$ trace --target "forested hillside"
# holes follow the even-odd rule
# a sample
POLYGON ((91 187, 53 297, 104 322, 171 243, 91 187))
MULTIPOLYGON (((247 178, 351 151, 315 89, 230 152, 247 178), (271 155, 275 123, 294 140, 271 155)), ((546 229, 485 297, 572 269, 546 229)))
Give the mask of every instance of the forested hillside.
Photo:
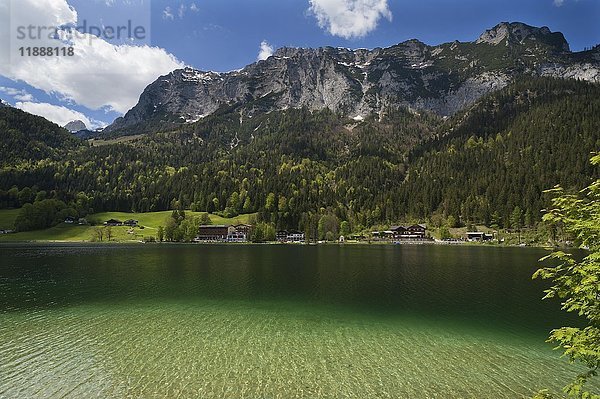
POLYGON ((409 177, 402 186, 402 201, 408 214, 418 217, 425 217, 437 212, 465 223, 497 224, 506 227, 510 226, 510 217, 513 212, 522 212, 524 224, 531 225, 541 219, 540 211, 548 204, 543 191, 557 184, 575 190, 585 187, 596 172, 589 162, 591 153, 600 149, 600 86, 573 81, 546 79, 521 81, 483 101, 461 118, 451 121, 442 128, 442 136, 423 144, 413 151, 409 177))
POLYGON ((39 160, 47 158, 55 158, 66 151, 85 144, 71 135, 68 131, 41 117, 33 115, 12 107, 0 107, 0 166, 13 165, 23 160, 39 160))
MULTIPOLYGON (((88 212, 113 211, 155 211, 181 208, 232 215, 259 211, 259 218, 275 223, 278 228, 301 228, 316 237, 319 222, 330 220, 335 229, 344 220, 355 230, 407 220, 424 221, 433 216, 454 220, 453 224, 478 223, 508 225, 512 214, 520 210, 522 223, 535 224, 545 203, 542 191, 559 183, 574 189, 583 187, 595 173, 588 163, 589 153, 600 148, 600 86, 574 81, 528 78, 481 100, 473 108, 446 120, 432 114, 391 109, 362 121, 345 117, 327 110, 311 112, 305 109, 293 109, 247 116, 233 105, 199 121, 170 132, 154 133, 120 144, 85 146, 58 129, 50 139, 36 126, 22 125, 20 143, 27 143, 26 132, 49 148, 47 153, 29 151, 27 145, 20 144, 5 158, 0 173, 0 207, 17 207, 36 200, 59 199, 80 216, 88 212)), ((2 148, 8 149, 13 136, 2 133, 2 148)))
MULTIPOLYGON (((132 143, 90 147, 86 150, 72 151, 69 160, 32 162, 26 167, 5 167, 0 174, 0 187, 28 187, 49 192, 68 202, 76 193, 85 192, 90 199, 91 210, 150 211, 183 208, 213 212, 220 211, 229 216, 237 214, 258 211, 281 226, 295 227, 310 214, 315 218, 326 209, 344 219, 360 217, 367 225, 383 220, 379 203, 386 194, 386 190, 398 185, 404 178, 406 154, 414 145, 432 134, 439 120, 429 115, 418 115, 403 111, 394 111, 381 122, 373 119, 362 122, 347 119, 328 111, 291 110, 263 115, 240 123, 239 115, 234 112, 213 116, 184 130, 148 135, 132 143)), ((3 204, 14 207, 19 202, 5 193, 3 204)))

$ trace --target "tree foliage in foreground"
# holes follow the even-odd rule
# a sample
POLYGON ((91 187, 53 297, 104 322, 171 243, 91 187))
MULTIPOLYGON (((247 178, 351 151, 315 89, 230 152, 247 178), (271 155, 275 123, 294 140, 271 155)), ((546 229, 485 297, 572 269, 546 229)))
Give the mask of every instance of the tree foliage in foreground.
MULTIPOLYGON (((559 225, 579 242, 582 248, 589 248, 589 254, 580 261, 576 260, 572 255, 561 251, 554 252, 541 260, 551 259, 559 262, 559 266, 542 268, 534 274, 534 278, 550 279, 554 285, 546 291, 545 298, 560 298, 562 302, 562 309, 568 312, 575 312, 585 320, 585 328, 563 327, 552 331, 549 338, 550 342, 558 343, 571 363, 581 363, 588 369, 563 389, 571 397, 590 399, 600 399, 600 393, 589 391, 589 380, 598 375, 600 364, 600 178, 578 194, 568 194, 559 185, 550 191, 556 195, 552 202, 553 207, 544 216, 545 221, 559 225)), ((591 162, 596 165, 600 165, 600 155, 596 155, 591 162)))

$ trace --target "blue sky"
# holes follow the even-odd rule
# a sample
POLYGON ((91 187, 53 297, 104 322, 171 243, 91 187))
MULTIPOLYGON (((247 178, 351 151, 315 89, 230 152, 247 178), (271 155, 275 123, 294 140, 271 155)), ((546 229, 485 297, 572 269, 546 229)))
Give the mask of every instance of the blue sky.
POLYGON ((65 20, 85 21, 89 24, 117 25, 131 18, 150 32, 150 38, 141 42, 123 42, 107 40, 93 52, 84 51, 86 59, 75 60, 70 64, 45 64, 41 60, 35 65, 18 64, 9 72, 0 71, 0 98, 29 111, 41 114, 58 122, 73 115, 83 114, 93 126, 109 123, 133 105, 144 87, 160 75, 185 64, 203 70, 226 71, 240 68, 256 60, 263 40, 273 49, 285 46, 307 47, 334 46, 356 48, 385 47, 413 38, 433 45, 454 40, 473 41, 484 31, 502 21, 518 21, 537 26, 548 26, 553 31, 563 31, 574 52, 600 43, 600 0, 424 0, 414 1, 392 0, 152 0, 133 0, 141 3, 131 7, 132 0, 11 0, 20 7, 33 6, 46 2, 45 6, 26 11, 23 15, 49 14, 40 16, 55 19, 59 15, 65 20), (134 49, 143 43, 160 49, 134 49), (119 51, 112 47, 120 44, 125 46, 119 51), (93 73, 96 65, 100 66, 98 74, 93 73))
POLYGON ((464 0, 432 0, 406 1, 392 0, 388 2, 393 17, 392 21, 381 20, 377 28, 363 38, 347 39, 333 36, 317 25, 315 18, 307 12, 308 2, 296 0, 230 0, 206 0, 195 2, 203 5, 197 14, 186 13, 183 19, 176 17, 174 21, 161 19, 161 11, 169 5, 174 9, 187 2, 153 1, 152 42, 167 49, 190 65, 202 69, 225 71, 241 67, 255 60, 259 42, 266 40, 276 47, 288 46, 305 47, 334 46, 357 48, 386 47, 414 37, 428 44, 437 44, 455 40, 466 41, 474 40, 485 30, 502 21, 520 21, 536 26, 548 26, 554 31, 562 31, 574 50, 600 43, 600 0, 567 0, 559 7, 555 6, 552 0, 507 0, 500 1, 464 0))

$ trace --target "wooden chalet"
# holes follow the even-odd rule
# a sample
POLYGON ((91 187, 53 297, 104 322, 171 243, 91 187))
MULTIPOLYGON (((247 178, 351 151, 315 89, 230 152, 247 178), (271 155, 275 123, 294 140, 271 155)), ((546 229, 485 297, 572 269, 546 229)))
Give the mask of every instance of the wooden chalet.
POLYGON ((110 219, 102 223, 106 226, 122 226, 123 224, 123 222, 119 220, 115 219, 110 219))
POLYGON ((494 236, 493 234, 489 234, 482 232, 467 232, 467 240, 471 242, 480 242, 489 241, 493 240, 494 236))
POLYGON ((201 225, 198 230, 198 234, 195 241, 206 241, 210 242, 221 241, 226 241, 229 235, 230 227, 225 225, 201 225))
POLYGON ((416 224, 408 226, 391 226, 389 230, 383 231, 376 231, 372 232, 372 236, 376 239, 383 239, 406 240, 421 240, 427 238, 426 225, 422 224, 416 224))

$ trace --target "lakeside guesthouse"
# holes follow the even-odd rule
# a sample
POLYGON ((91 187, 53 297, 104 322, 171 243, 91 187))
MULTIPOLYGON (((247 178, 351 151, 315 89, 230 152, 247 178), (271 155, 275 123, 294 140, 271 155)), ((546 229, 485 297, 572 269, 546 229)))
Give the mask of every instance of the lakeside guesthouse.
POLYGON ((387 240, 423 240, 427 239, 427 235, 426 231, 427 229, 425 224, 416 224, 408 226, 392 226, 389 230, 381 231, 374 231, 371 233, 374 239, 387 240))
POLYGON ((227 242, 246 242, 250 241, 252 229, 253 226, 248 224, 236 224, 238 225, 229 226, 228 234, 227 238, 227 242))
POLYGON ((204 242, 226 242, 229 232, 229 226, 223 225, 201 225, 198 230, 198 234, 195 241, 204 242))
POLYGON ((203 225, 199 227, 198 234, 195 240, 197 242, 249 242, 253 226, 246 224, 239 224, 237 225, 203 225))
POLYGON ((250 241, 251 235, 252 230, 253 226, 248 224, 236 224, 238 225, 229 226, 227 241, 230 242, 246 242, 250 241))
POLYGON ((472 242, 481 242, 490 241, 494 239, 494 235, 493 234, 489 234, 482 232, 467 232, 467 241, 472 242))
POLYGON ((300 243, 305 241, 305 234, 302 232, 294 230, 281 230, 276 232, 276 240, 279 242, 300 243))

